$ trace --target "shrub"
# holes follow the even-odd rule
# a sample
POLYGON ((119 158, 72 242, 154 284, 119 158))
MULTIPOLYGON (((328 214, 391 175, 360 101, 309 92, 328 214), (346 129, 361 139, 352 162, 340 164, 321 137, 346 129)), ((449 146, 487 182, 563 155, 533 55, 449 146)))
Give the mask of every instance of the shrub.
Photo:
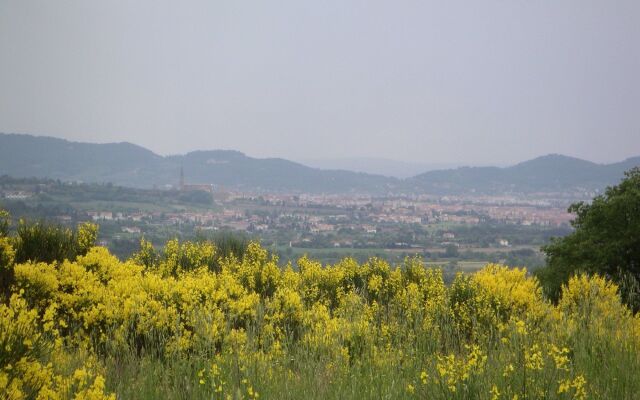
POLYGON ((22 220, 18 223, 17 234, 14 241, 16 255, 16 263, 22 263, 27 261, 52 263, 53 262, 61 262, 65 260, 73 260, 79 255, 84 255, 90 248, 94 246, 97 236, 97 225, 87 223, 79 225, 78 230, 74 230, 55 225, 48 224, 44 222, 29 223, 22 220))

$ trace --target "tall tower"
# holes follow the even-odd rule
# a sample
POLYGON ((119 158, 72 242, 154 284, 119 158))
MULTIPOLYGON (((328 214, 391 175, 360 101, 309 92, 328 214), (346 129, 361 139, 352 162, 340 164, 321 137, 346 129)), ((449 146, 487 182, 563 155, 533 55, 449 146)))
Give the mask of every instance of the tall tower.
POLYGON ((181 163, 180 172, 180 191, 184 191, 185 187, 184 177, 184 173, 182 164, 181 163))

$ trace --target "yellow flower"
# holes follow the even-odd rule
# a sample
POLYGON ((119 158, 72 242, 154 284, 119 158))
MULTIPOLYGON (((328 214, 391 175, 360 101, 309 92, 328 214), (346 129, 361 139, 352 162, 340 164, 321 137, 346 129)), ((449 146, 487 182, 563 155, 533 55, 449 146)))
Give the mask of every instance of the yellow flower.
POLYGON ((561 349, 556 346, 555 344, 551 344, 550 348, 548 352, 554 361, 556 369, 561 370, 568 371, 569 357, 566 355, 569 353, 569 349, 565 347, 561 349))
POLYGON ((498 400, 500 397, 500 393, 498 387, 494 384, 490 390, 491 400, 498 400))
POLYGON ((421 374, 420 378, 423 385, 426 385, 428 380, 428 373, 427 375, 426 371, 422 371, 421 374))
POLYGON ((586 399, 587 395, 586 386, 586 379, 581 375, 579 375, 573 380, 572 385, 575 391, 574 395, 574 399, 581 400, 582 400, 586 399))
POLYGON ((414 394, 415 392, 415 388, 412 384, 408 384, 407 386, 407 390, 410 394, 414 394))
POLYGON ((508 377, 514 372, 515 368, 513 365, 514 364, 507 364, 509 365, 505 366, 503 373, 503 377, 508 377))
POLYGON ((537 344, 533 344, 533 346, 525 351, 524 358, 525 356, 525 368, 533 370, 542 370, 544 366, 544 360, 542 354, 542 352, 537 344))

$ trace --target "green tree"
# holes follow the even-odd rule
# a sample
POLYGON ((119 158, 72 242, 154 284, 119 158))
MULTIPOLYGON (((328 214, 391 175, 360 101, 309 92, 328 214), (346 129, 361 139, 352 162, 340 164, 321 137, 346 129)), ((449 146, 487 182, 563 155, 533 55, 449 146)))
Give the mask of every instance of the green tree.
POLYGON ((459 257, 459 251, 457 246, 453 244, 448 244, 445 248, 444 257, 447 258, 454 258, 459 257))
POLYGON ((625 173, 625 177, 619 185, 607 188, 604 194, 595 197, 591 203, 579 202, 571 205, 568 211, 577 214, 572 223, 575 231, 564 238, 555 238, 549 245, 542 247, 547 257, 547 266, 537 273, 552 299, 558 298, 562 284, 566 283, 569 277, 579 271, 602 274, 616 281, 620 286, 622 299, 637 310, 640 304, 638 300, 640 276, 640 168, 637 167, 625 173))

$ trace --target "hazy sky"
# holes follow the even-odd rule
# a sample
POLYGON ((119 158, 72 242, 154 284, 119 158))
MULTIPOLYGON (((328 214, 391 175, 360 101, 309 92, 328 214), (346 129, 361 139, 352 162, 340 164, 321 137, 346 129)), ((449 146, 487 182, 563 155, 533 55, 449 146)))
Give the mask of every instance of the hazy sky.
POLYGON ((0 132, 31 133, 92 142, 130 141, 167 155, 198 149, 236 149, 256 157, 276 156, 294 159, 356 157, 375 157, 424 162, 462 162, 474 164, 504 164, 554 152, 605 162, 640 154, 640 0, 626 0, 372 1, 239 1, 140 1, 58 1, 0 0, 0 132))

